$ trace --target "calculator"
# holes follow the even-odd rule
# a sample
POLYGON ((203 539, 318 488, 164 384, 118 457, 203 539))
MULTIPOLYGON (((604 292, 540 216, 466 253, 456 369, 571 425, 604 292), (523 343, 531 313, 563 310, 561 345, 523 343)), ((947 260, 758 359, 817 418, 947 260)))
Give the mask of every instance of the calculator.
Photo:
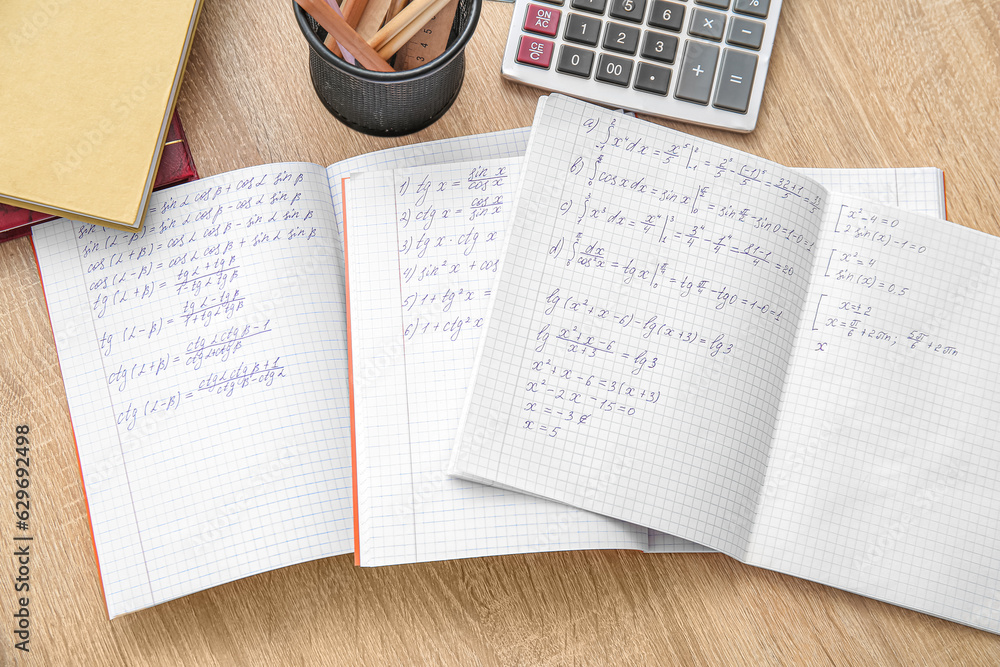
POLYGON ((618 108, 734 131, 748 132, 755 129, 782 0, 517 0, 501 66, 504 78, 618 108))

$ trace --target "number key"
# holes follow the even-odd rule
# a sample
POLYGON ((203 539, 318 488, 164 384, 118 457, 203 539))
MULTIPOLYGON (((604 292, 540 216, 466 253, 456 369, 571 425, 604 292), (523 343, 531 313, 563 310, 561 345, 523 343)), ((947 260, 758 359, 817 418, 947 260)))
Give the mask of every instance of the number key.
POLYGON ((608 22, 603 43, 603 48, 629 54, 635 54, 638 45, 638 41, 640 30, 636 27, 613 23, 608 22))
POLYGON ((646 2, 646 0, 612 0, 610 11, 610 15, 615 18, 641 23, 643 18, 646 2))
POLYGON ((620 86, 628 86, 631 75, 633 63, 631 60, 605 54, 601 54, 599 59, 598 68, 596 75, 596 79, 600 81, 620 86))
POLYGON ((604 13, 606 6, 606 0, 571 0, 571 4, 572 8, 600 14, 604 13))
POLYGON ((591 51, 567 45, 565 45, 561 48, 557 68, 558 71, 564 73, 582 77, 589 78, 595 54, 591 51))
POLYGON ((650 31, 646 31, 641 51, 642 57, 667 63, 673 63, 676 55, 676 51, 678 44, 678 38, 674 36, 650 31))
POLYGON ((564 31, 564 40, 585 44, 592 46, 596 46, 598 42, 602 23, 600 19, 579 14, 570 14, 567 19, 566 27, 564 31))
POLYGON ((654 0, 647 23, 652 26, 673 31, 678 32, 682 29, 684 17, 685 7, 679 4, 662 0, 654 0))

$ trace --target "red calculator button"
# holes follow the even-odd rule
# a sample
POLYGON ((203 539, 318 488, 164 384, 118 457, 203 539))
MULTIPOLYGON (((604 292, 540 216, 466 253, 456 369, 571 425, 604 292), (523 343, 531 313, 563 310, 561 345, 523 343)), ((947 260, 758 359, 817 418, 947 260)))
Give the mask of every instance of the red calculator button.
POLYGON ((528 4, 523 30, 553 37, 556 35, 561 13, 559 10, 534 4, 528 4))
POLYGON ((544 68, 549 68, 554 46, 553 42, 524 35, 520 39, 518 53, 516 58, 517 62, 536 66, 544 68))

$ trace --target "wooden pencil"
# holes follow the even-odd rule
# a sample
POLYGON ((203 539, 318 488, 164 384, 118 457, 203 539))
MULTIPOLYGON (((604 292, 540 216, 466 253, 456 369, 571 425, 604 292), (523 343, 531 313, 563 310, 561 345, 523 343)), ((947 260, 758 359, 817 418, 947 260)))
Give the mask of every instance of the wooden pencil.
POLYGON ((390 6, 391 0, 370 0, 364 12, 355 27, 360 37, 366 41, 376 34, 385 19, 390 6))
POLYGON ((409 0, 392 0, 386 15, 386 21, 390 21, 392 19, 408 4, 409 0))
POLYGON ((356 29, 360 19, 368 4, 368 0, 344 0, 342 9, 345 20, 352 28, 356 29))
POLYGON ((381 28, 368 42, 371 47, 378 50, 401 31, 406 28, 429 7, 440 0, 413 0, 403 10, 381 28))
POLYGON ((344 49, 352 54, 363 67, 373 71, 390 72, 395 71, 370 45, 360 38, 353 28, 332 8, 323 0, 296 0, 297 4, 313 17, 321 26, 341 44, 344 49))
MULTIPOLYGON (((424 11, 417 15, 394 36, 378 49, 378 54, 383 58, 388 59, 401 48, 430 21, 433 16, 446 7, 451 0, 431 0, 424 11)), ((408 8, 416 4, 421 0, 415 0, 408 8)))

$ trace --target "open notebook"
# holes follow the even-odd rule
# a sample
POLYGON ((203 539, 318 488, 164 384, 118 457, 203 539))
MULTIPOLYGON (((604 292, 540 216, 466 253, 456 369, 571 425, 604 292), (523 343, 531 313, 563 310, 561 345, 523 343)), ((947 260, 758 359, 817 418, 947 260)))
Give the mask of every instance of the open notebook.
POLYGON ((995 632, 1000 631, 1000 523, 1000 405, 995 391, 1000 362, 995 340, 1000 314, 1000 239, 942 221, 837 193, 781 165, 564 97, 551 96, 535 123, 508 245, 451 469, 460 476, 495 483, 650 527, 718 549, 742 561, 807 578, 995 632), (578 409, 576 420, 560 420, 548 411, 578 409), (566 400, 579 393, 579 409, 566 400))
POLYGON ((342 252, 336 223, 340 176, 354 169, 513 155, 523 153, 524 139, 500 133, 386 150, 324 167, 301 163, 271 164, 234 171, 153 194, 144 228, 135 235, 59 219, 34 228, 33 237, 71 414, 106 603, 112 617, 256 573, 317 558, 350 552, 353 545, 350 436, 342 252), (330 178, 337 182, 337 197, 330 196, 330 178))
MULTIPOLYGON (((222 174, 154 195, 146 226, 140 234, 123 234, 63 220, 36 227, 34 240, 68 398, 108 610, 112 617, 262 571, 350 551, 353 543, 346 345, 342 256, 337 226, 342 177, 353 172, 469 160, 507 159, 524 153, 527 129, 404 147, 361 156, 323 168, 302 163, 268 165, 222 174)), ((879 187, 885 195, 918 205, 941 205, 941 178, 938 170, 851 172, 843 172, 845 186, 879 187)), ((645 532, 589 514, 595 530, 562 539, 557 526, 535 523, 539 534, 530 541, 515 531, 518 544, 533 550, 645 545, 645 532)), ((681 550, 685 543, 667 536, 650 542, 660 549, 681 550)), ((495 539, 489 552, 509 552, 512 547, 495 539)), ((565 515, 586 514, 563 506, 565 515)))
MULTIPOLYGON (((655 531, 637 531, 628 524, 597 523, 594 515, 536 497, 450 477, 445 473, 507 232, 521 161, 514 158, 356 174, 345 182, 345 221, 356 461, 356 561, 364 566, 532 551, 550 544, 551 548, 590 548, 596 528, 622 547, 662 552, 709 551, 706 547, 655 531)), ((878 191, 878 196, 943 216, 941 173, 933 169, 907 170, 812 170, 815 174, 842 189, 878 191)), ((572 405, 565 409, 547 409, 552 416, 570 420, 578 410, 572 405)))

